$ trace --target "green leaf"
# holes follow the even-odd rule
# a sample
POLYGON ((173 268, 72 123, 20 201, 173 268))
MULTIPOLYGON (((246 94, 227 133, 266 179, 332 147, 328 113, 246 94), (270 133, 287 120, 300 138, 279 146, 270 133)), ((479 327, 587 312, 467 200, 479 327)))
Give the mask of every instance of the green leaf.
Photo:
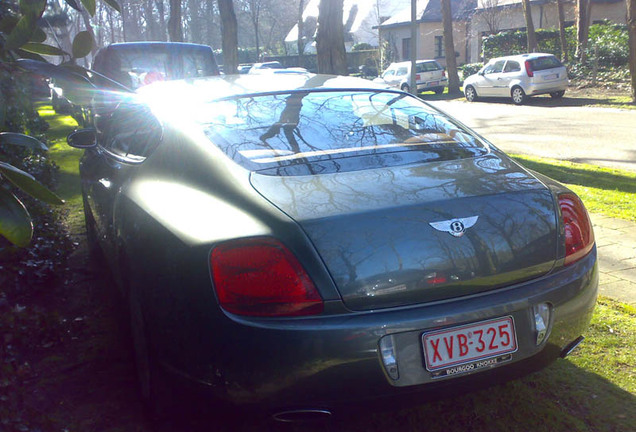
POLYGON ((103 0, 103 1, 118 12, 121 13, 121 8, 119 4, 118 4, 116 0, 103 0))
POLYGON ((95 0, 81 0, 81 2, 84 6, 91 16, 91 17, 95 15, 96 9, 96 4, 95 0))
POLYGON ((19 17, 12 15, 10 15, 0 20, 0 32, 2 32, 6 34, 10 33, 15 27, 19 20, 19 17))
POLYGON ((45 9, 46 5, 46 0, 20 0, 19 4, 21 13, 24 15, 30 15, 36 18, 36 19, 41 17, 45 9))
POLYGON ((46 44, 30 42, 21 46, 21 49, 32 53, 44 55, 50 55, 54 56, 56 55, 60 56, 69 55, 66 52, 54 46, 46 44))
POLYGON ((65 0, 66 3, 71 7, 76 10, 81 12, 81 9, 79 5, 76 0, 65 0))
POLYGON ((47 35, 40 27, 36 27, 34 32, 31 38, 30 42, 38 43, 42 43, 43 42, 47 39, 47 35))
POLYGON ((36 28, 36 20, 29 15, 26 15, 21 17, 13 29, 6 38, 6 50, 13 50, 19 48, 30 40, 36 28))
POLYGON ((15 51, 19 56, 20 58, 24 59, 28 59, 35 60, 41 62, 46 62, 46 61, 43 57, 38 54, 32 53, 33 52, 28 52, 21 49, 19 49, 15 51))
POLYGON ((40 141, 33 137, 24 134, 9 132, 0 132, 0 145, 4 144, 8 144, 20 146, 29 148, 35 150, 40 150, 47 151, 48 147, 40 141))
POLYGON ((30 215, 21 201, 3 187, 0 186, 0 234, 16 246, 25 247, 29 245, 33 234, 33 226, 30 215))
POLYGON ((64 201, 39 182, 31 175, 9 164, 0 161, 0 174, 1 174, 18 188, 35 198, 53 205, 60 205, 64 203, 64 201))
POLYGON ((72 48, 73 58, 81 58, 86 56, 90 53, 93 46, 93 39, 91 35, 88 31, 83 31, 78 33, 75 37, 73 41, 72 48))

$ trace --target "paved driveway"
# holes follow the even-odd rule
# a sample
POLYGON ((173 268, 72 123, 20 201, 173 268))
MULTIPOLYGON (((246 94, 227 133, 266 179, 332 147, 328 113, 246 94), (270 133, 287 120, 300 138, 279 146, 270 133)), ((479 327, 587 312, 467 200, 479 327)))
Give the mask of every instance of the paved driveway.
POLYGON ((507 101, 469 103, 462 99, 451 101, 432 101, 431 104, 453 116, 474 129, 501 149, 509 153, 516 153, 581 162, 636 171, 636 110, 621 110, 610 108, 598 108, 563 106, 553 106, 549 98, 532 98, 528 105, 516 106, 507 101))

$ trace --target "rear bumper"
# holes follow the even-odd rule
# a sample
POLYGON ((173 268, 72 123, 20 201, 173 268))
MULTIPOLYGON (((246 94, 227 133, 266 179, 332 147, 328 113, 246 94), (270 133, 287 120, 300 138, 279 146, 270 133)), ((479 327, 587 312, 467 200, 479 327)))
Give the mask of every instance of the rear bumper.
POLYGON ((173 358, 183 366, 162 363, 180 383, 196 389, 199 395, 220 399, 236 406, 257 406, 265 411, 295 408, 322 408, 333 409, 346 404, 418 394, 423 398, 441 391, 451 393, 507 380, 540 368, 557 358, 563 349, 584 332, 591 318, 597 295, 598 272, 595 248, 586 258, 567 268, 526 283, 473 296, 421 306, 298 319, 263 320, 227 315, 222 325, 202 330, 200 339, 208 342, 196 348, 197 359, 173 358), (519 347, 509 361, 498 367, 434 380, 424 366, 421 336, 425 331, 485 320, 504 316, 513 316, 519 347), (553 308, 551 331, 547 342, 537 347, 534 342, 532 306, 544 302, 551 304, 553 308), (378 348, 380 337, 391 334, 395 336, 400 379, 393 380, 384 372, 378 348))
POLYGON ((567 90, 568 85, 569 81, 568 81, 567 76, 565 79, 543 83, 530 83, 527 89, 524 89, 527 95, 536 95, 549 93, 554 92, 567 90))
POLYGON ((448 84, 448 80, 447 78, 443 78, 439 80, 435 80, 424 82, 418 82, 417 85, 418 91, 421 91, 430 89, 443 88, 447 86, 448 84))

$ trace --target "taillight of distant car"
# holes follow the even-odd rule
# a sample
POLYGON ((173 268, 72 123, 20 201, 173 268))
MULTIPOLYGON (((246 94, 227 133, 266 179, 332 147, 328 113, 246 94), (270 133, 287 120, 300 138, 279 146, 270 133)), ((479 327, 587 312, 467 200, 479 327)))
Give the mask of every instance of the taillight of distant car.
POLYGON ((534 75, 530 61, 524 61, 526 72, 528 76, 529 77, 533 77, 534 75))
POLYGON ((211 254, 211 268, 214 285, 221 307, 231 313, 250 316, 303 316, 320 314, 323 310, 323 301, 315 286, 302 266, 294 255, 278 240, 266 237, 254 237, 222 243, 214 248, 211 254))
POLYGON ((566 252, 565 261, 565 265, 571 264, 579 260, 589 253, 592 249, 594 244, 594 237, 592 225, 587 212, 581 200, 575 194, 566 193, 559 195, 558 199, 565 232, 565 246, 566 252))

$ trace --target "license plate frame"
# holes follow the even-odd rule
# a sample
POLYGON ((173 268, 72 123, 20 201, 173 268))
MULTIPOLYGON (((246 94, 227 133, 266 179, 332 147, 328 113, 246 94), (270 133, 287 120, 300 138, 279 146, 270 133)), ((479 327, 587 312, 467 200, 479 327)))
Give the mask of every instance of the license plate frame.
POLYGON ((555 80, 559 78, 559 74, 557 73, 553 74, 546 75, 544 76, 544 80, 555 80))
POLYGON ((494 358, 511 358, 512 354, 518 350, 516 329, 513 316, 505 316, 479 322, 466 324, 422 333, 421 340, 424 357, 424 365, 427 370, 432 373, 467 364, 494 358))
POLYGON ((435 86, 439 85, 439 81, 432 81, 428 83, 428 86, 435 86))

